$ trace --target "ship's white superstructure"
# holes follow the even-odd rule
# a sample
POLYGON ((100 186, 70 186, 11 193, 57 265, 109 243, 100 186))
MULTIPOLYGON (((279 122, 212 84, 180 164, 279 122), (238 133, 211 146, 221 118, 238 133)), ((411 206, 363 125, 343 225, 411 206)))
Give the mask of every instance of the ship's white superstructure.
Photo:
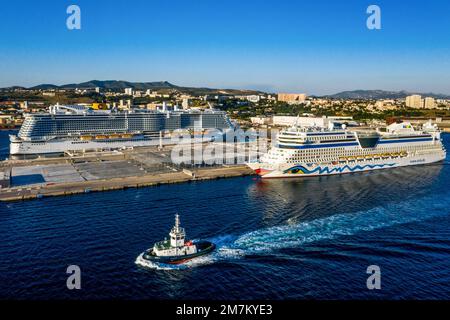
POLYGON ((94 110, 78 105, 57 105, 49 107, 49 113, 39 113, 26 115, 24 122, 17 136, 10 135, 10 155, 19 155, 59 153, 80 150, 99 150, 158 145, 173 144, 178 139, 172 139, 174 131, 181 130, 192 133, 209 129, 219 129, 225 131, 234 127, 224 111, 213 110, 197 111, 193 110, 183 111, 179 110, 169 111, 131 110, 122 112, 107 110, 94 110))
POLYGON ((153 253, 157 256, 163 257, 172 256, 182 256, 189 255, 197 253, 197 249, 195 245, 190 241, 185 242, 185 236, 186 236, 184 228, 181 227, 178 213, 175 217, 175 225, 169 233, 170 239, 158 242, 154 244, 153 249, 153 253))
POLYGON ((446 153, 440 138, 440 130, 428 123, 420 130, 415 130, 410 123, 392 123, 385 132, 377 131, 366 132, 346 129, 318 130, 307 128, 292 127, 279 133, 276 145, 271 148, 268 153, 255 162, 248 163, 249 167, 264 178, 277 178, 328 175, 374 170, 421 164, 426 164, 445 160, 446 153))

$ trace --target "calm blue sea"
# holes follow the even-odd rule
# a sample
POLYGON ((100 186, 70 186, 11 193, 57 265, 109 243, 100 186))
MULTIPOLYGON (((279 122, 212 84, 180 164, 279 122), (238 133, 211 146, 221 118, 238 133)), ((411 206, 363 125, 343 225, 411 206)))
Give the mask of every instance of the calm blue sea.
MULTIPOLYGON (((305 299, 450 299, 450 166, 445 163, 339 176, 291 180, 260 181, 250 177, 154 187, 0 204, 0 298, 7 299, 305 299), (165 237, 172 226, 174 213, 179 214, 190 238, 207 238, 217 243, 219 250, 211 256, 199 259, 185 268, 143 268, 135 264, 136 257, 156 241, 165 237), (66 267, 73 264, 80 266, 82 287, 80 291, 66 289, 66 267), (366 286, 368 265, 378 265, 381 270, 381 290, 368 290, 366 286)), ((0 132, 0 153, 8 148, 7 133, 0 132)), ((450 146, 450 135, 444 135, 445 145, 450 146)))

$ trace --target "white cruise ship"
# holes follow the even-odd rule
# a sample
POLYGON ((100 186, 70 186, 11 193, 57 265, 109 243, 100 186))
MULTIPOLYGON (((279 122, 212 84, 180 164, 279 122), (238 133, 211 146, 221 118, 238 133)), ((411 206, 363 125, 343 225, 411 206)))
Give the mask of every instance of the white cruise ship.
POLYGON ((234 127, 225 112, 214 110, 199 111, 195 110, 154 111, 146 110, 115 111, 107 110, 94 110, 78 105, 55 105, 50 107, 48 113, 27 114, 17 136, 10 135, 10 155, 25 155, 63 153, 68 151, 87 150, 107 150, 131 147, 138 147, 174 143, 169 134, 175 130, 196 131, 201 131, 205 129, 218 129, 225 131, 234 127))
POLYGON ((318 130, 292 127, 279 133, 277 137, 277 144, 258 160, 247 164, 252 169, 263 178, 276 178, 301 177, 327 175, 366 171, 438 162, 445 159, 446 153, 440 138, 440 131, 429 122, 420 130, 415 130, 409 122, 389 124, 385 132, 375 131, 367 133, 346 130, 345 126, 338 130, 318 130))

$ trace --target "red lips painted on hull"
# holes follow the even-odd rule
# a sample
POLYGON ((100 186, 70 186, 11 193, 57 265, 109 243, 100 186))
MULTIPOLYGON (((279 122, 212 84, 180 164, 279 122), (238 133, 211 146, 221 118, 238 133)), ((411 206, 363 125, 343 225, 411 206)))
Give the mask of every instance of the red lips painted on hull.
POLYGON ((255 173, 260 176, 262 176, 266 174, 271 172, 271 170, 261 169, 263 168, 259 168, 255 170, 255 173))

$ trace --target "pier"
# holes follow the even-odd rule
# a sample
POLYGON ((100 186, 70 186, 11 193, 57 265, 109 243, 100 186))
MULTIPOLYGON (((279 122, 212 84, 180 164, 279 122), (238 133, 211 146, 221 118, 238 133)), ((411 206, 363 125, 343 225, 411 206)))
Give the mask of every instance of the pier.
POLYGON ((171 147, 158 148, 153 147, 110 152, 93 152, 82 154, 67 154, 61 157, 18 160, 8 160, 0 162, 0 176, 1 180, 0 193, 0 201, 13 201, 33 199, 38 199, 43 197, 68 195, 162 185, 163 184, 183 183, 241 176, 252 175, 253 171, 243 164, 219 164, 207 166, 203 165, 177 165, 171 162, 171 147))

